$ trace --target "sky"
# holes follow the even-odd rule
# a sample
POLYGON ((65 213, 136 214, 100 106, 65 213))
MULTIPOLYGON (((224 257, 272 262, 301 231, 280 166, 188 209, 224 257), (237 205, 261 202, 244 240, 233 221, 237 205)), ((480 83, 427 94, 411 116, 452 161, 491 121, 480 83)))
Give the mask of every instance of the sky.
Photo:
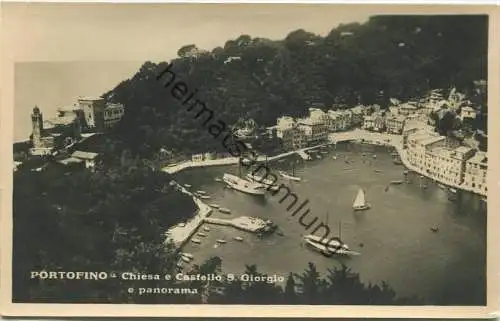
POLYGON ((144 61, 166 61, 175 57, 178 49, 187 44, 195 44, 201 48, 210 50, 244 34, 273 39, 282 39, 293 30, 302 29, 324 36, 340 23, 361 22, 367 20, 370 14, 365 10, 356 11, 344 6, 298 5, 252 5, 234 4, 230 5, 170 4, 46 4, 4 4, 3 17, 4 26, 8 31, 3 38, 11 58, 16 62, 14 70, 14 141, 25 140, 31 132, 30 114, 34 105, 38 105, 46 118, 55 116, 57 107, 73 104, 78 96, 98 96, 113 88, 121 81, 131 77, 144 61))

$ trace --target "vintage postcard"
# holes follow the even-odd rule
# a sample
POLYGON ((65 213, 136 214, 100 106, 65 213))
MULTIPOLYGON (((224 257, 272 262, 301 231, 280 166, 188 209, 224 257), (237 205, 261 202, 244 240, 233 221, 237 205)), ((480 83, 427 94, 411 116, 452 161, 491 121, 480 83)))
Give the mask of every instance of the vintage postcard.
POLYGON ((499 68, 494 6, 419 6, 296 4, 173 4, 7 3, 2 5, 2 150, 1 210, 2 216, 1 314, 9 316, 333 317, 489 317, 498 307, 498 235, 494 233, 499 205, 498 195, 498 108, 499 68))

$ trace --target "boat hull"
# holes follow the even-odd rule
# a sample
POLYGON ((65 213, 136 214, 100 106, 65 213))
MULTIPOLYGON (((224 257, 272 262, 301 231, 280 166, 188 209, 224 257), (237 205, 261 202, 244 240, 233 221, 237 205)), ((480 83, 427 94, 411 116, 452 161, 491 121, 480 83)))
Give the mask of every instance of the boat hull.
POLYGON ((252 182, 245 180, 233 175, 224 174, 223 181, 231 188, 241 192, 253 195, 260 196, 265 195, 266 191, 262 184, 252 182))
POLYGON ((359 206, 353 206, 353 210, 356 211, 362 211, 367 210, 371 208, 371 205, 367 204, 359 206))
POLYGON ((293 176, 291 176, 285 173, 280 171, 279 174, 283 177, 290 180, 295 181, 301 181, 301 178, 293 176))

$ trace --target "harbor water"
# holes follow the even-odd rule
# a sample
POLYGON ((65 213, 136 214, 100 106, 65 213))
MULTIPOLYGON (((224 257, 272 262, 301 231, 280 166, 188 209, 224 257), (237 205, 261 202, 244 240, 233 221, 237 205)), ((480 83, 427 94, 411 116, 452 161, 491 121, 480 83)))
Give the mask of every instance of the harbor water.
POLYGON ((418 296, 430 304, 443 305, 485 305, 486 281, 486 203, 479 197, 468 192, 458 193, 453 201, 449 201, 449 192, 428 179, 409 172, 405 183, 390 185, 391 181, 405 180, 404 167, 393 163, 392 150, 386 147, 363 144, 343 143, 328 149, 328 153, 316 153, 322 158, 303 162, 297 155, 268 165, 277 174, 278 170, 295 171, 295 175, 302 178, 301 182, 285 181, 299 198, 299 204, 308 199, 311 211, 305 223, 316 217, 329 225, 335 235, 340 231, 342 239, 355 251, 361 252, 360 256, 342 259, 325 257, 303 246, 302 235, 311 233, 315 225, 308 231, 286 209, 290 202, 279 202, 283 194, 261 198, 229 189, 216 180, 226 172, 240 174, 238 166, 215 167, 192 169, 174 174, 179 183, 192 185, 192 191, 204 190, 212 197, 205 203, 215 203, 232 211, 228 215, 214 209, 212 217, 229 218, 248 216, 270 219, 278 225, 282 233, 259 238, 255 235, 224 226, 209 225, 209 231, 203 231, 200 244, 187 243, 182 250, 194 254, 194 265, 214 256, 222 257, 224 271, 235 273, 243 272, 246 265, 256 264, 260 272, 285 276, 290 272, 300 273, 306 269, 308 262, 312 262, 326 275, 328 269, 343 263, 360 275, 362 282, 378 283, 385 281, 395 290, 398 296, 418 296), (353 212, 352 204, 359 188, 365 189, 367 202, 372 205, 368 211, 353 212), (217 244, 218 238, 227 240, 227 244, 217 244), (238 236, 244 239, 239 242, 233 239, 238 236), (438 232, 430 230, 437 227, 438 232))

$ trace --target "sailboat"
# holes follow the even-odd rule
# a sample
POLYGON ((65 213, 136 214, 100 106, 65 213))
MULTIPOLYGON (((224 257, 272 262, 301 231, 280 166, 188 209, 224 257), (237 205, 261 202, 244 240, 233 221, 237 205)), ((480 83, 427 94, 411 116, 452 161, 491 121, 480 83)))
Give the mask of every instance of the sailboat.
MULTIPOLYGON (((339 221, 339 232, 338 237, 326 238, 311 234, 303 236, 307 245, 317 251, 327 256, 330 256, 334 254, 339 255, 359 255, 359 253, 351 250, 348 245, 344 243, 341 239, 341 224, 339 221)), ((326 215, 326 225, 328 225, 328 212, 326 215)))
POLYGON ((292 175, 290 175, 283 171, 279 171, 279 173, 282 177, 295 181, 301 181, 301 178, 296 176, 295 175, 295 166, 292 166, 292 175))
POLYGON ((353 203, 353 208, 355 211, 366 210, 370 208, 371 208, 371 205, 370 204, 366 202, 364 190, 360 188, 353 203))

